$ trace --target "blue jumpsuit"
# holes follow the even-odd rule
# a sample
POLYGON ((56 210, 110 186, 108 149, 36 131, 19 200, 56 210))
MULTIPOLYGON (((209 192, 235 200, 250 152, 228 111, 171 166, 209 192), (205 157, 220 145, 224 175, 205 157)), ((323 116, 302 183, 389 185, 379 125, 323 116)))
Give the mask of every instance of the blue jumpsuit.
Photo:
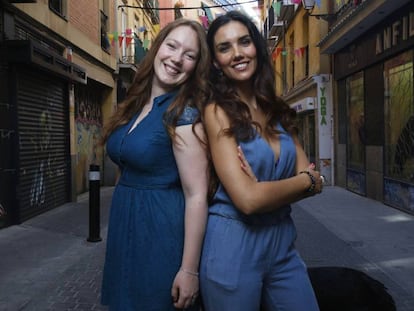
MULTIPOLYGON (((107 142, 107 151, 110 157, 121 169, 121 176, 113 194, 107 240, 106 257, 103 275, 102 292, 102 303, 109 306, 109 310, 126 311, 175 311, 171 295, 172 284, 181 264, 184 240, 184 218, 185 202, 178 171, 172 148, 172 142, 163 123, 164 113, 174 99, 174 93, 167 93, 154 99, 153 107, 149 114, 129 133, 128 132, 137 116, 127 124, 120 127, 111 134, 107 142)), ((191 124, 198 115, 198 110, 187 107, 179 118, 177 126, 191 124)))
MULTIPOLYGON (((319 311, 315 296, 303 261, 295 248, 296 230, 290 215, 291 207, 287 205, 273 212, 248 216, 237 210, 221 183, 209 209, 209 215, 201 262, 200 278, 201 290, 205 311, 258 311, 261 304, 266 310, 279 311, 319 311)), ((273 151, 266 141, 258 134, 249 142, 239 142, 246 158, 259 181, 266 181, 277 180, 290 177, 295 174, 296 149, 292 138, 284 132, 280 137, 280 156, 276 163, 273 151)))

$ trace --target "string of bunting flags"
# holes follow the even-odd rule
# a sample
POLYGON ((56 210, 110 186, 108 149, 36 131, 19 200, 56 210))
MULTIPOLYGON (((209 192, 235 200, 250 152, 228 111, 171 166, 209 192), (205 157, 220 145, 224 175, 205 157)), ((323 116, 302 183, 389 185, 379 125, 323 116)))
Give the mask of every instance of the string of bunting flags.
POLYGON ((306 47, 295 48, 293 49, 290 48, 276 47, 272 54, 272 60, 276 60, 277 59, 279 55, 286 56, 288 55, 288 50, 291 50, 294 55, 298 57, 302 57, 305 55, 306 47))
MULTIPOLYGON (((125 40, 126 47, 129 47, 130 44, 137 39, 141 41, 132 30, 131 28, 127 28, 124 32, 120 34, 116 31, 107 33, 107 37, 111 45, 111 46, 115 46, 116 42, 118 42, 119 46, 122 46, 123 41, 125 40)), ((150 40, 148 39, 144 39, 142 43, 143 48, 148 49, 150 44, 150 40)), ((153 25, 153 27, 155 31, 155 33, 158 33, 160 29, 160 24, 155 24, 157 25, 153 25)), ((145 26, 144 26, 137 28, 137 32, 146 32, 147 30, 145 26)))

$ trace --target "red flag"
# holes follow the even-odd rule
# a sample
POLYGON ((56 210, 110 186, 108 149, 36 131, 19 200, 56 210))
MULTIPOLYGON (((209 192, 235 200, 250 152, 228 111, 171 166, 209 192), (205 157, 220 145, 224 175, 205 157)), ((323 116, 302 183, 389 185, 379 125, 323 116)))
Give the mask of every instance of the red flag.
POLYGON ((281 52, 282 52, 283 48, 277 47, 279 48, 276 48, 272 54, 272 59, 274 60, 278 57, 281 52))
POLYGON ((125 38, 126 42, 126 46, 127 48, 130 44, 133 38, 131 37, 127 37, 125 38))
POLYGON ((208 18, 207 16, 200 15, 199 18, 202 23, 202 25, 205 26, 203 27, 207 29, 209 25, 208 18))

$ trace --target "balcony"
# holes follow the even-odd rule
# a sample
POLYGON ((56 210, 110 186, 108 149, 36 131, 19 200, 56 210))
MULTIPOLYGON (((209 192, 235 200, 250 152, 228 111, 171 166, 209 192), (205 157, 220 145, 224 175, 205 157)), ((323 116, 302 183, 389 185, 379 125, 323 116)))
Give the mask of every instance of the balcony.
POLYGON ((139 64, 146 54, 147 52, 143 45, 143 44, 139 37, 134 34, 132 39, 130 42, 131 46, 130 47, 127 41, 127 46, 123 48, 120 56, 119 61, 120 66, 125 68, 130 66, 131 65, 135 66, 139 64))
POLYGON ((283 37, 285 31, 284 27, 288 25, 293 19, 295 11, 295 4, 288 4, 283 1, 278 1, 276 7, 278 8, 276 9, 277 13, 275 15, 275 10, 271 6, 268 12, 269 27, 268 36, 269 39, 275 39, 283 37))
POLYGON ((155 25, 160 23, 159 12, 157 9, 158 9, 159 5, 158 0, 144 0, 144 7, 146 8, 145 11, 150 17, 152 24, 155 25))

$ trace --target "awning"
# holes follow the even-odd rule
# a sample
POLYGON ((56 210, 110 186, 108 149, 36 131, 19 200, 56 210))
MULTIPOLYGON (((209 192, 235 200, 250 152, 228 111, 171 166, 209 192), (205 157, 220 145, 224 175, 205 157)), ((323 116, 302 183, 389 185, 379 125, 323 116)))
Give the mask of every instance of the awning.
POLYGON ((290 108, 294 109, 297 113, 313 110, 315 109, 315 98, 313 97, 306 97, 294 103, 290 104, 290 108))
POLYGON ((5 40, 0 47, 0 58, 11 63, 21 63, 34 64, 39 66, 43 69, 64 78, 68 80, 85 84, 87 83, 87 74, 85 70, 57 53, 46 48, 34 41, 30 40, 5 40))

